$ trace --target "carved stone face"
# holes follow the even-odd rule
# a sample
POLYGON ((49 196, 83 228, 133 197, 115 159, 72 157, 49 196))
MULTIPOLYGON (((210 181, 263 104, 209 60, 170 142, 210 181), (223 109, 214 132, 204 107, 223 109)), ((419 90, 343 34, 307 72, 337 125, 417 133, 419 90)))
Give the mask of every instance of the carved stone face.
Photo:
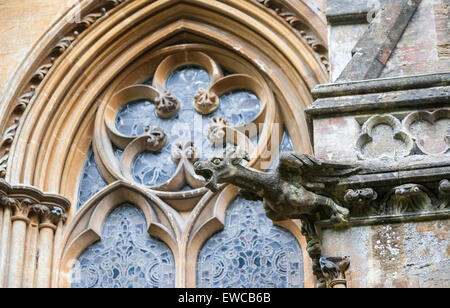
POLYGON ((232 147, 225 151, 222 157, 213 157, 210 161, 204 162, 198 162, 194 165, 195 171, 198 175, 204 177, 205 181, 205 187, 209 188, 211 191, 216 192, 219 188, 219 184, 224 183, 229 183, 236 176, 239 171, 239 167, 238 167, 243 159, 248 161, 250 160, 248 154, 244 151, 237 147, 232 147))

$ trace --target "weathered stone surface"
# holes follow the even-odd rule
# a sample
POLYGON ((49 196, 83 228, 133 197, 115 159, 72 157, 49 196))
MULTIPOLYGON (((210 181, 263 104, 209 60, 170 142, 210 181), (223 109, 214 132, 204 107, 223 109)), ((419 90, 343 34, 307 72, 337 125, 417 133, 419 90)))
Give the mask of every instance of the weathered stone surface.
POLYGON ((353 56, 352 59, 339 77, 337 81, 360 80, 373 79, 379 77, 383 69, 400 39, 410 20, 422 0, 398 0, 394 1, 388 1, 370 24, 368 29, 363 35, 354 48, 352 52, 353 56))
POLYGON ((370 16, 368 16, 369 12, 376 13, 381 6, 386 4, 387 0, 375 0, 371 1, 365 0, 327 0, 327 7, 326 16, 328 22, 333 25, 340 24, 367 23, 370 16))
POLYGON ((416 222, 355 227, 347 229, 333 230, 329 229, 323 230, 323 254, 349 255, 352 261, 350 270, 347 274, 349 287, 450 287, 450 260, 448 252, 450 248, 448 243, 449 221, 444 219, 439 221, 416 222))
POLYGON ((422 73, 441 72, 445 72, 450 70, 450 56, 449 52, 450 36, 450 25, 448 21, 450 17, 449 6, 448 0, 423 0, 410 22, 392 55, 379 77, 387 77, 413 75, 422 73))

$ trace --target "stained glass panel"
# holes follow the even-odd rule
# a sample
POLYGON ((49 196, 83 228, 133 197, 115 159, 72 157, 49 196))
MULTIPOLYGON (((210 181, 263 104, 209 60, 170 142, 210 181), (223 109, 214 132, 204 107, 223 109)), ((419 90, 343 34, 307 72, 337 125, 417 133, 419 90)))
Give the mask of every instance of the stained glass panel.
POLYGON ((261 202, 248 201, 238 198, 232 204, 228 210, 224 230, 214 236, 205 243, 199 255, 197 267, 197 281, 198 287, 209 288, 296 288, 303 287, 304 280, 303 276, 302 253, 299 243, 293 235, 284 229, 273 225, 273 222, 266 217, 261 202))
POLYGON ((124 204, 113 211, 104 223, 101 240, 90 247, 80 255, 72 271, 72 288, 165 288, 174 287, 174 278, 175 272, 174 257, 171 251, 164 243, 149 236, 144 214, 135 206, 128 204, 124 204))
POLYGON ((90 148, 83 170, 81 179, 78 197, 78 201, 77 208, 79 208, 83 205, 98 192, 102 189, 108 185, 103 178, 98 168, 92 148, 90 148))

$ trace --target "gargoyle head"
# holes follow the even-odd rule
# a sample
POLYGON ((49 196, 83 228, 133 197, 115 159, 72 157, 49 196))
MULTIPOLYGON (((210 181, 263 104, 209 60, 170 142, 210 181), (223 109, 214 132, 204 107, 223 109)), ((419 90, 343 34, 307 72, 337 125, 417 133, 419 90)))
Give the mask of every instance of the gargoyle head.
POLYGON ((237 174, 239 166, 242 160, 250 161, 249 155, 244 151, 238 147, 230 147, 224 152, 222 157, 213 157, 210 161, 204 162, 198 162, 194 164, 195 172, 200 176, 204 177, 205 181, 205 186, 214 192, 219 190, 219 184, 224 183, 229 183, 233 178, 237 174))

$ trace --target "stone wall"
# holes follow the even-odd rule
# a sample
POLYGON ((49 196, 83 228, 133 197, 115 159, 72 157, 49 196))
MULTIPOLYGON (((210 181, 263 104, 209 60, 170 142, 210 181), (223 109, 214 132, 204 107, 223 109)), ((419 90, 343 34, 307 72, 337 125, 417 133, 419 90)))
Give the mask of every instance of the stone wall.
MULTIPOLYGON (((448 21, 450 12, 450 0, 423 0, 416 11, 380 77, 391 77, 450 71, 450 54, 449 50, 450 26, 448 21)), ((329 25, 329 37, 330 61, 332 69, 332 81, 336 80, 352 57, 351 51, 356 44, 363 36, 368 26, 368 21, 371 21, 378 8, 382 7, 386 0, 359 1, 337 0, 328 0, 327 14, 329 25)))
POLYGON ((448 0, 390 1, 328 0, 327 17, 329 28, 329 50, 333 83, 316 87, 312 92, 316 100, 307 112, 316 157, 324 160, 361 165, 362 171, 357 175, 343 178, 329 193, 350 210, 348 222, 340 225, 324 219, 315 223, 322 236, 322 255, 328 257, 350 257, 350 267, 346 273, 347 287, 450 287, 450 246, 448 240, 450 209, 449 175, 450 171, 450 65, 449 48, 450 32, 448 0), (406 30, 398 37, 400 25, 406 30), (376 26, 376 22, 386 24, 386 28, 376 26), (371 68, 379 69, 379 73, 370 73, 371 68), (409 8, 413 15, 404 13, 409 8))
POLYGON ((4 89, 21 62, 25 59, 27 54, 37 42, 38 44, 40 38, 50 27, 73 3, 77 3, 77 0, 29 0, 25 1, 21 0, 2 0, 0 3, 0 18, 2 22, 2 28, 0 32, 0 98, 2 97, 4 89))
POLYGON ((323 251, 325 255, 348 255, 351 259, 351 265, 347 274, 348 282, 348 287, 354 288, 393 287, 421 287, 428 288, 450 286, 450 266, 448 237, 449 227, 448 221, 430 221, 428 222, 419 222, 388 224, 367 226, 356 226, 345 229, 327 229, 323 231, 323 251))

